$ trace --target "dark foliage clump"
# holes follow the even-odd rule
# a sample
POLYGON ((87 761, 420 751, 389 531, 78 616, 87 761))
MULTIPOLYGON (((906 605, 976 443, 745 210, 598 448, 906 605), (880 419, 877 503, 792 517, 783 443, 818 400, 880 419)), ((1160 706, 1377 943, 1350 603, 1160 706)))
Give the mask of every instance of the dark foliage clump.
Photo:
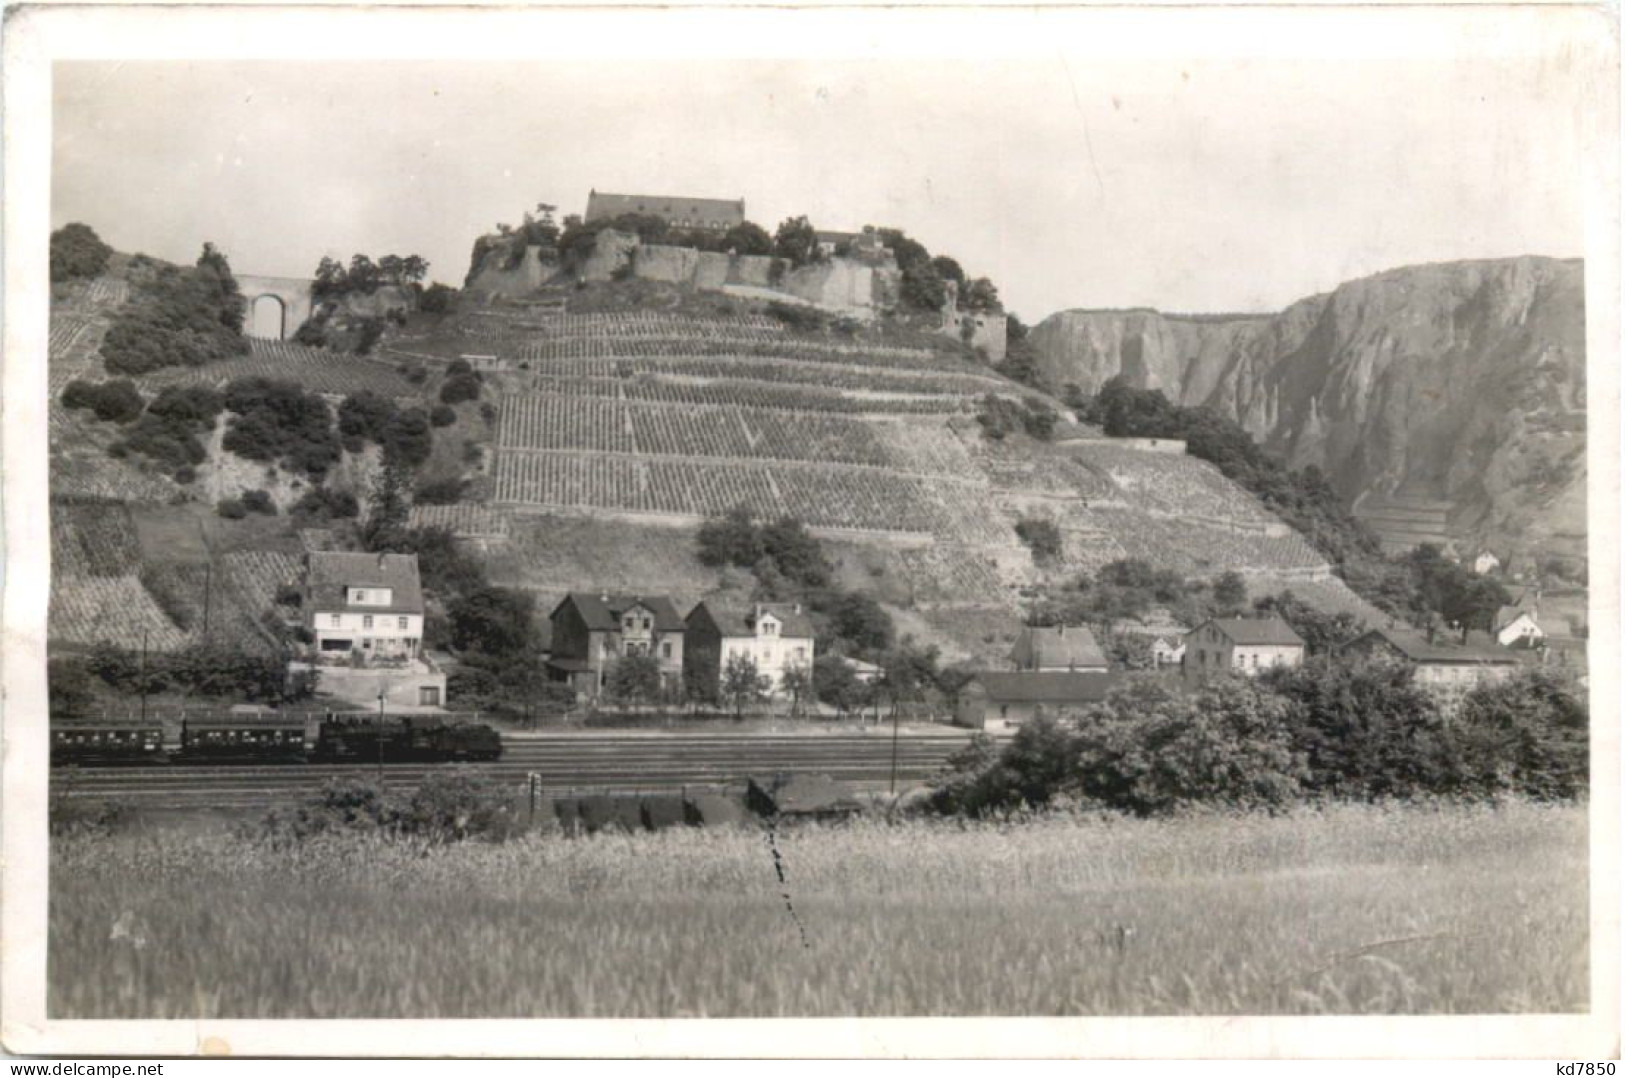
POLYGON ((132 422, 142 413, 145 401, 133 383, 124 378, 101 383, 94 383, 81 380, 71 380, 63 390, 60 400, 65 408, 90 410, 100 421, 124 424, 132 422))
POLYGON ((50 239, 49 267, 50 281, 56 282, 79 278, 95 277, 103 272, 107 266, 113 251, 89 226, 81 223, 70 223, 52 233, 50 239))
POLYGON ((1059 557, 1062 551, 1062 539, 1060 529, 1053 520, 1039 517, 1030 517, 1019 520, 1015 527, 1016 534, 1029 548, 1038 560, 1047 560, 1059 557))
POLYGON ((355 495, 349 492, 332 490, 324 487, 316 487, 306 491, 290 508, 290 515, 304 527, 336 520, 355 519, 359 514, 359 504, 355 495))
POLYGON ((223 440, 223 447, 248 459, 270 463, 279 463, 319 479, 340 459, 340 442, 334 431, 331 410, 319 394, 308 393, 296 382, 248 377, 228 384, 223 398, 225 407, 234 413, 223 440))
POLYGON ((242 297, 225 257, 208 244, 193 269, 155 264, 143 266, 144 274, 132 277, 135 301, 125 305, 107 332, 101 352, 108 371, 118 374, 138 375, 169 366, 196 366, 246 353, 249 346, 241 331, 244 312, 242 297))
POLYGON ((1057 417, 1053 410, 1038 402, 1026 399, 1019 401, 990 393, 983 397, 976 417, 983 430, 984 436, 993 440, 1002 440, 1011 433, 1024 432, 1035 440, 1046 441, 1052 438, 1057 417))

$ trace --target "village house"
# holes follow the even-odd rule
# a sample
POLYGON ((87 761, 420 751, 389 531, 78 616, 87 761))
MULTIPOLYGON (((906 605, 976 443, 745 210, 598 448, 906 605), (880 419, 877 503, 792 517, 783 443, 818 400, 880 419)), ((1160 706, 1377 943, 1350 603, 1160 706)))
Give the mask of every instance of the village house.
POLYGON ((1341 656, 1353 660, 1384 660, 1404 662, 1414 667, 1416 683, 1425 687, 1440 689, 1470 689, 1480 684, 1505 680, 1521 665, 1516 657, 1494 643, 1493 638, 1481 633, 1471 633, 1465 643, 1454 636, 1431 639, 1421 633, 1410 629, 1381 628, 1371 630, 1338 649, 1341 656))
POLYGON ((1484 575, 1500 568, 1502 563, 1494 554, 1488 551, 1483 551, 1477 556, 1472 564, 1473 571, 1477 574, 1484 575))
POLYGON ((1212 619, 1193 629, 1184 639, 1183 676, 1187 679, 1197 679, 1226 671, 1252 676, 1262 670, 1280 666, 1292 667, 1302 664, 1305 653, 1305 642, 1285 621, 1277 617, 1246 619, 1212 619))
POLYGON ((332 694, 355 703, 376 704, 381 697, 385 703, 399 707, 441 707, 445 701, 445 675, 424 657, 421 648, 425 609, 416 554, 311 551, 306 557, 304 607, 311 639, 308 661, 291 665, 317 674, 317 692, 332 694))
POLYGON ((754 660, 759 674, 770 680, 772 696, 784 696, 784 674, 791 669, 805 670, 810 676, 814 660, 814 627, 800 604, 757 603, 741 610, 709 602, 700 602, 686 618, 687 646, 684 667, 685 684, 691 689, 714 699, 719 696, 724 670, 732 656, 742 654, 754 660))
POLYGON ((1015 643, 1009 656, 1013 669, 1024 671, 1057 672, 1105 672, 1108 668, 1107 660, 1089 628, 1079 625, 1031 626, 1024 628, 1015 643))
POLYGON ((746 221, 744 200, 725 200, 674 196, 600 193, 594 189, 590 191, 584 219, 586 223, 631 214, 659 217, 671 228, 724 232, 746 221))
POLYGON ((679 688, 685 659, 685 626, 669 597, 598 594, 577 592, 568 594, 551 612, 548 669, 550 680, 567 683, 580 694, 595 698, 602 690, 614 661, 627 656, 650 656, 658 662, 663 682, 668 689, 679 688))
POLYGON ((988 671, 975 674, 956 695, 953 722, 958 726, 981 730, 1013 727, 1041 716, 1056 716, 1101 702, 1111 690, 1124 684, 1127 675, 1123 673, 1091 672, 988 671))
POLYGON ((1177 667, 1182 663, 1186 649, 1184 641, 1178 637, 1164 636, 1157 636, 1152 641, 1150 649, 1154 667, 1160 669, 1166 666, 1177 667))
POLYGON ((1500 646, 1530 648, 1539 646, 1547 635, 1538 623, 1535 612, 1510 605, 1499 608, 1494 623, 1494 637, 1500 646))

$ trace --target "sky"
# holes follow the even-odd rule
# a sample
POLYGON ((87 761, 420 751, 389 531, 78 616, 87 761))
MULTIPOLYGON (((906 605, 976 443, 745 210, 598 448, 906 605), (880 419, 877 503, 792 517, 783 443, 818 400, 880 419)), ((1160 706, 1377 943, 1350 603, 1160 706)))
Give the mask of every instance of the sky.
POLYGON ((998 285, 1008 307, 1032 324, 1058 309, 1147 306, 1170 311, 1272 311, 1356 277, 1411 263, 1532 254, 1575 258, 1583 249, 1578 106, 1539 56, 1449 64, 1435 59, 1112 59, 1056 53, 1015 58, 717 60, 603 59, 546 62, 58 62, 54 68, 52 226, 83 220, 117 249, 190 262, 206 240, 224 249, 238 273, 307 277, 322 257, 416 253, 431 261, 430 278, 460 285, 475 237, 543 202, 580 214, 590 190, 745 199, 748 216, 772 231, 787 215, 806 214, 818 228, 896 227, 998 285))

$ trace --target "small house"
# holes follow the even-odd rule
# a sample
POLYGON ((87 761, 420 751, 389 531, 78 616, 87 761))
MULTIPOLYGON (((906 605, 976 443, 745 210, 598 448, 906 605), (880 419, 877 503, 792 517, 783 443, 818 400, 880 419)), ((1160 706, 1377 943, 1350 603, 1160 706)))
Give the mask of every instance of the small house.
POLYGON ((609 670, 617 660, 629 656, 649 656, 657 661, 663 682, 669 690, 679 687, 684 663, 685 626, 669 597, 575 592, 569 594, 551 611, 547 669, 551 680, 566 683, 583 695, 595 698, 603 689, 609 670))
POLYGON ((306 555, 305 610, 311 638, 309 661, 290 663, 290 673, 315 672, 317 692, 366 706, 381 702, 399 708, 439 708, 445 704, 446 675, 422 654, 424 603, 416 554, 311 551, 306 555))
POLYGON ((1015 643, 1009 656, 1013 669, 1025 671, 1056 672, 1105 672, 1108 668, 1107 660, 1090 629, 1082 625, 1032 626, 1024 628, 1015 643))
POLYGON ((954 724, 973 729, 993 729, 1016 726, 1042 715, 1055 716, 1101 702, 1109 692, 1125 683, 1127 674, 1100 672, 987 671, 975 674, 957 693, 954 714, 954 724))
POLYGON ((1484 683, 1504 680, 1520 667, 1518 659, 1484 633, 1471 633, 1465 643, 1453 635, 1430 638, 1414 629, 1380 628, 1371 630, 1342 646, 1338 654, 1352 660, 1384 660, 1404 662, 1414 667, 1416 683, 1429 688, 1471 688, 1484 683))
POLYGON ((1183 675, 1188 679, 1197 679, 1226 671, 1251 676, 1268 668, 1301 665, 1306 651, 1304 640, 1280 617, 1251 618, 1212 619, 1196 627, 1184 637, 1183 675))
POLYGON ((799 603, 757 603, 743 609, 711 602, 700 602, 689 614, 685 623, 687 638, 684 667, 685 685, 714 699, 720 695, 724 669, 735 655, 745 655, 753 661, 760 675, 769 681, 769 696, 777 697, 786 694, 784 675, 791 670, 804 670, 810 676, 814 660, 814 626, 799 603))

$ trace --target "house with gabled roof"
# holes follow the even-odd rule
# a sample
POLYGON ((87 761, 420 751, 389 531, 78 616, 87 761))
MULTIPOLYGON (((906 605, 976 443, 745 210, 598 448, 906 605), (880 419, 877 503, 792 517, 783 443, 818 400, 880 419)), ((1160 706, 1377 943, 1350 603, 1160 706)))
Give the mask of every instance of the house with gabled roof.
POLYGON ((756 603, 742 608, 705 600, 697 605, 687 616, 687 655, 684 671, 685 685, 691 690, 714 700, 719 696, 723 672, 733 655, 746 655, 754 661, 760 674, 770 681, 772 697, 785 696, 784 675, 792 669, 803 669, 810 675, 814 660, 814 625, 799 603, 756 603))
POLYGON ((1015 670, 1050 672, 1105 672, 1108 668, 1107 660, 1090 629, 1083 625, 1031 626, 1022 629, 1008 657, 1015 670))
POLYGON ((571 592, 550 613, 551 633, 548 669, 551 679, 571 685, 576 691, 590 697, 598 695, 614 662, 626 656, 649 656, 658 662, 663 682, 673 691, 680 686, 685 656, 685 625, 669 597, 583 592, 571 592))
POLYGON ((1494 638, 1481 632, 1469 633, 1465 642, 1453 634, 1432 637, 1412 629, 1378 627, 1341 646, 1338 655, 1351 660, 1385 660, 1402 662, 1414 667, 1416 683, 1428 688, 1445 689, 1471 688, 1483 683, 1504 680, 1521 666, 1518 658, 1495 642, 1494 638))
POLYGON ((1112 690, 1125 684, 1129 675, 1123 672, 987 671, 975 674, 956 694, 954 705, 954 724, 973 729, 1000 729, 1016 726, 1040 716, 1057 716, 1101 703, 1112 690))
POLYGON ((438 708, 446 703, 446 677, 422 652, 424 601, 416 554, 312 550, 307 554, 303 609, 311 639, 308 660, 289 665, 294 672, 314 672, 317 692, 369 707, 381 702, 397 709, 438 708))
POLYGON ((1306 649, 1305 642, 1282 618, 1273 617, 1211 619, 1192 630, 1184 639, 1183 676, 1188 680, 1229 672, 1252 676, 1265 669, 1302 664, 1306 649))

